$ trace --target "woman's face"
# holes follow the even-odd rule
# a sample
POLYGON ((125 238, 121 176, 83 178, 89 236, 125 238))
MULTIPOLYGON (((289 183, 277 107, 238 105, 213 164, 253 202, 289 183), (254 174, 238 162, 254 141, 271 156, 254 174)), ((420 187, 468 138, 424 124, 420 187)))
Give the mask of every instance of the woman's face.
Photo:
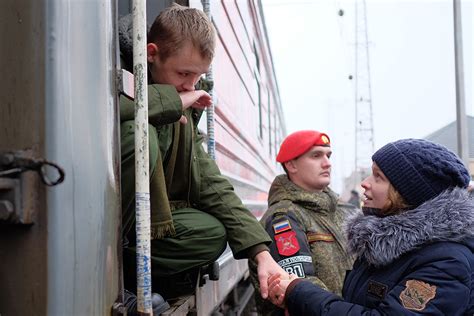
POLYGON ((382 209, 386 204, 388 200, 388 192, 390 183, 386 177, 374 161, 372 168, 372 174, 368 177, 362 181, 361 186, 365 190, 364 195, 363 206, 373 208, 382 209))

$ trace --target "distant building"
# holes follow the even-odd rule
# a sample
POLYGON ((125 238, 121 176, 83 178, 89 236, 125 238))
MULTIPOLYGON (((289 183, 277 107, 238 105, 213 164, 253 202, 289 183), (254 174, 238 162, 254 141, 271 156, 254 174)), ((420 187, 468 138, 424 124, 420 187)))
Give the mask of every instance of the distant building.
MULTIPOLYGON (((456 121, 453 122, 425 137, 425 139, 438 143, 457 153, 457 140, 456 121)), ((474 178, 474 117, 470 116, 467 116, 468 141, 468 145, 469 151, 468 150, 469 164, 469 170, 472 178, 474 178)))
POLYGON ((344 179, 344 187, 342 190, 340 197, 341 200, 347 202, 351 199, 351 192, 354 191, 358 192, 361 197, 364 191, 360 185, 361 181, 371 174, 371 168, 366 168, 361 170, 357 172, 353 171, 349 176, 344 179))

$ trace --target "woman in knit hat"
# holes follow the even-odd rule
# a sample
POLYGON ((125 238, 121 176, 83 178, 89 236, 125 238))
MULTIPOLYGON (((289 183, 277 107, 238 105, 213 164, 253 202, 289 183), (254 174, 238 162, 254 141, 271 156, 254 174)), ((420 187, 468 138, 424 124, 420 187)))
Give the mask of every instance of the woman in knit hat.
POLYGON ((347 226, 348 250, 357 257, 353 270, 348 273, 343 288, 343 298, 326 291, 311 283, 298 279, 275 275, 269 280, 270 298, 274 304, 287 308, 289 315, 474 315, 474 200, 466 190, 470 179, 469 173, 459 158, 443 146, 425 140, 413 139, 404 139, 385 145, 373 155, 372 174, 360 184, 365 189, 364 214, 349 219, 347 226))

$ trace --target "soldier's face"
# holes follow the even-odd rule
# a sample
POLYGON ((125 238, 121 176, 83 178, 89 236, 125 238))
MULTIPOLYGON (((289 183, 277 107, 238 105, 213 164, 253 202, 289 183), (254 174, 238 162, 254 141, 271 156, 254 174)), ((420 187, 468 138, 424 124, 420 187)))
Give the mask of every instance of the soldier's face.
POLYGON ((202 75, 206 73, 209 69, 211 61, 202 57, 198 50, 190 43, 185 43, 182 48, 178 49, 174 54, 162 61, 158 54, 159 48, 156 44, 151 43, 147 45, 147 56, 153 83, 160 84, 169 84, 175 86, 178 92, 191 91, 195 89, 194 87, 202 75))
POLYGON ((313 146, 309 151, 297 158, 289 162, 286 166, 292 182, 306 190, 312 192, 317 192, 322 190, 330 184, 331 166, 330 159, 332 152, 330 147, 318 146, 313 146))
POLYGON ((388 200, 388 192, 390 184, 389 180, 386 177, 377 165, 376 163, 373 163, 372 168, 372 174, 368 177, 362 181, 361 186, 365 189, 363 203, 365 208, 366 207, 381 209, 384 207, 388 200))

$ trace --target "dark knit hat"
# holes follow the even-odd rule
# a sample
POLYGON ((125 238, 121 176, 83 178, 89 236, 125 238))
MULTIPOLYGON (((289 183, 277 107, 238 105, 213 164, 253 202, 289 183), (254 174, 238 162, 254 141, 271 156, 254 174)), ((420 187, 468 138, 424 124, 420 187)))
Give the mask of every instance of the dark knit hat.
POLYGON ((442 146, 429 141, 418 139, 403 139, 387 144, 380 149, 372 156, 372 160, 377 164, 393 186, 401 195, 410 206, 415 207, 436 196, 443 191, 449 188, 456 187, 467 187, 470 180, 470 176, 468 171, 461 160, 453 152, 442 146))

